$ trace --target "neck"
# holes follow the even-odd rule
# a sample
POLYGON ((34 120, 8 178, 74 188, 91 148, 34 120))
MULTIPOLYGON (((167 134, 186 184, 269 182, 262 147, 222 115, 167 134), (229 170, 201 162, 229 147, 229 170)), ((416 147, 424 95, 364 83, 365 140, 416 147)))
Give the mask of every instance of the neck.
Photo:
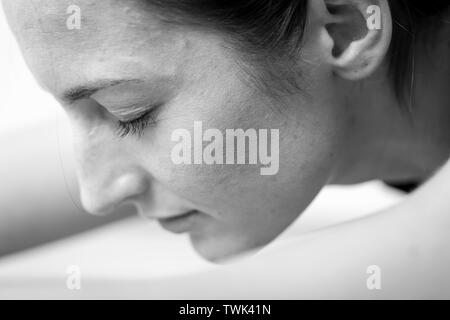
POLYGON ((382 67, 371 77, 359 83, 343 83, 343 92, 348 92, 347 106, 352 112, 353 127, 349 129, 348 139, 342 157, 330 182, 338 184, 356 183, 374 179, 393 181, 412 180, 425 180, 450 158, 450 95, 448 84, 450 78, 449 51, 449 29, 447 25, 432 48, 415 48, 415 67, 410 74, 415 78, 410 100, 403 102, 398 101, 387 73, 387 65, 382 67))

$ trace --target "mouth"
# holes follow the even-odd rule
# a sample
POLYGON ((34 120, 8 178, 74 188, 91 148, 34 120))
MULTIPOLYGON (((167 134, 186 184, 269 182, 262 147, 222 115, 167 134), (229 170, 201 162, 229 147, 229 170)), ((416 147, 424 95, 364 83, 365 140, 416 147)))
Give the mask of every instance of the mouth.
POLYGON ((196 210, 192 210, 183 214, 174 217, 158 219, 158 221, 162 227, 168 231, 179 234, 184 233, 192 229, 195 221, 202 212, 196 210))

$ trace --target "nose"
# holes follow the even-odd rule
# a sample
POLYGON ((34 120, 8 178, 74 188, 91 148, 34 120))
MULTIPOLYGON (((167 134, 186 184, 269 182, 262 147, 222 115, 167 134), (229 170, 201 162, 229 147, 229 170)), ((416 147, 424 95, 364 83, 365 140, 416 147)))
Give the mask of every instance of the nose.
POLYGON ((80 183, 80 189, 81 203, 86 211, 94 215, 104 216, 111 213, 120 205, 128 202, 132 203, 138 199, 140 195, 145 194, 150 186, 148 182, 139 172, 130 172, 111 178, 112 179, 92 178, 87 181, 80 183))
POLYGON ((86 211, 95 215, 107 215, 124 202, 133 202, 149 188, 149 177, 133 156, 133 146, 116 139, 109 119, 104 111, 94 104, 81 105, 76 111, 72 111, 69 115, 72 127, 72 138, 80 196, 81 204, 86 211))

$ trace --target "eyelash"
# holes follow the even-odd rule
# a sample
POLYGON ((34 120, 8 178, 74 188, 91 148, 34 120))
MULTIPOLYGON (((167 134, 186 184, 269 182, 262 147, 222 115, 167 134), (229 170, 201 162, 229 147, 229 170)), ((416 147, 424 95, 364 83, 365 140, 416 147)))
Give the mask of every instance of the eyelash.
POLYGON ((140 139, 144 133, 145 129, 156 124, 156 119, 152 116, 156 108, 152 108, 152 109, 145 113, 139 117, 130 121, 118 121, 117 124, 116 133, 119 137, 124 138, 130 135, 137 135, 140 139))

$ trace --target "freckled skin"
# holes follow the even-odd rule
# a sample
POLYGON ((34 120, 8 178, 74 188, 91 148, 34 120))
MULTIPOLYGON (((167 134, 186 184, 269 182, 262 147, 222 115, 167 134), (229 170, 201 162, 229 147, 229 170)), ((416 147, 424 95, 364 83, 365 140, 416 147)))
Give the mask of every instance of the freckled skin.
POLYGON ((64 89, 86 81, 111 77, 131 77, 143 80, 139 87, 126 85, 115 91, 97 93, 92 99, 80 101, 70 106, 62 104, 72 121, 82 201, 88 211, 99 213, 131 199, 142 214, 151 217, 163 217, 178 214, 187 209, 196 209, 204 212, 189 235, 196 250, 207 259, 216 260, 267 244, 297 218, 327 181, 335 168, 335 160, 340 154, 349 125, 326 75, 325 66, 315 66, 314 73, 308 74, 306 65, 304 72, 310 79, 308 87, 309 100, 301 92, 279 100, 273 99, 250 84, 237 62, 238 54, 224 47, 223 39, 216 33, 164 26, 140 1, 78 1, 83 17, 81 30, 65 29, 66 9, 72 1, 12 1, 3 1, 8 20, 22 49, 27 63, 41 86, 58 97, 64 89), (170 156, 174 143, 169 139, 174 129, 185 128, 192 132, 194 121, 202 121, 204 129, 216 128, 224 132, 226 128, 280 129, 280 169, 276 176, 260 176, 259 165, 173 165, 170 156), (115 134, 115 110, 128 100, 156 99, 163 104, 157 116, 157 125, 147 128, 141 139, 131 136, 120 140, 115 134))

